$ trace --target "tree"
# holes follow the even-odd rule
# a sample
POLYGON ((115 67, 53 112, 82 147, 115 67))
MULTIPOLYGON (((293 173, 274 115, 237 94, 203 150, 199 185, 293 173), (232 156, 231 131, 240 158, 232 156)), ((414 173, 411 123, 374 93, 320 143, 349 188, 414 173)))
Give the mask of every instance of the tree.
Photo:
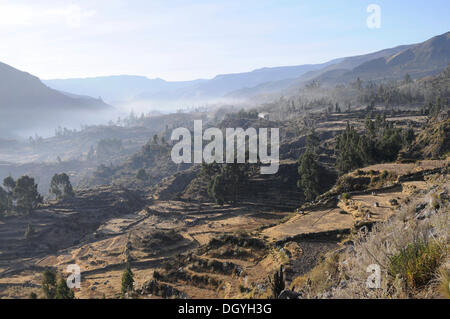
POLYGON ((74 293, 67 285, 66 281, 63 276, 59 276, 59 280, 58 278, 56 270, 52 269, 46 269, 43 274, 42 287, 43 292, 46 299, 74 299, 74 293))
POLYGON ((409 73, 407 73, 404 77, 404 83, 407 84, 411 83, 412 81, 411 77, 409 73))
POLYGON ((320 139, 315 130, 313 128, 310 133, 306 138, 306 146, 314 152, 316 152, 320 144, 320 139))
POLYGON ((125 296, 126 293, 133 290, 134 280, 134 275, 131 269, 129 264, 128 263, 126 270, 123 272, 122 279, 121 291, 122 297, 125 296))
POLYGON ((297 184, 302 190, 307 201, 311 201, 315 199, 320 193, 320 166, 318 163, 316 155, 311 148, 307 148, 307 150, 300 157, 298 163, 298 172, 300 176, 300 179, 297 184))
POLYGON ((15 186, 16 186, 16 182, 14 180, 10 175, 3 180, 3 184, 8 192, 11 193, 15 186))
POLYGON ((35 232, 34 227, 29 223, 27 226, 26 230, 25 231, 24 235, 27 240, 31 239, 34 236, 35 232))
POLYGON ((42 287, 43 292, 46 299, 54 299, 56 295, 56 271, 52 269, 46 269, 43 274, 42 287))
POLYGON ((55 195, 58 200, 63 199, 70 198, 74 197, 74 193, 73 188, 71 184, 70 179, 68 175, 64 173, 60 173, 62 174, 55 174, 52 178, 49 193, 55 195))
POLYGON ((412 144, 412 143, 415 139, 415 134, 413 129, 412 128, 408 128, 405 132, 404 130, 403 139, 404 146, 408 146, 412 144))
POLYGON ((283 267, 281 264, 280 269, 280 270, 275 272, 273 276, 273 279, 269 277, 269 281, 274 299, 278 299, 279 296, 284 289, 285 291, 285 284, 283 271, 283 267))
POLYGON ((39 193, 37 189, 38 184, 35 184, 34 178, 25 175, 21 177, 17 180, 16 184, 13 190, 13 197, 17 200, 16 205, 18 210, 23 213, 30 214, 32 210, 36 208, 39 203, 42 203, 43 199, 39 193))
MULTIPOLYGON (((237 204, 239 187, 247 184, 248 180, 248 164, 240 163, 230 163, 222 165, 217 173, 211 176, 210 182, 208 186, 208 194, 216 200, 219 205, 226 203, 237 204)), ((209 169, 209 174, 214 174, 215 168, 209 169)), ((208 168, 204 170, 208 172, 208 168)))
POLYGON ((407 145, 415 139, 413 131, 404 131, 393 126, 392 122, 387 121, 384 113, 383 115, 378 114, 373 122, 368 116, 366 119, 366 134, 358 134, 354 128, 347 123, 347 127, 345 131, 338 136, 335 150, 336 156, 336 166, 341 174, 363 166, 383 162, 394 161, 397 157, 399 152, 402 147, 407 145))
POLYGON ((336 102, 335 107, 335 112, 337 113, 341 113, 341 109, 340 106, 338 102, 336 102))
POLYGON ((359 140, 359 136, 354 128, 348 123, 347 124, 346 130, 338 136, 337 140, 337 144, 335 149, 336 155, 336 164, 337 168, 341 173, 345 173, 351 170, 359 167, 363 164, 358 149, 359 140))
POLYGON ((140 168, 142 169, 139 169, 136 175, 136 178, 142 181, 144 181, 148 180, 148 175, 145 170, 146 169, 140 168))
POLYGON ((219 173, 221 174, 215 176, 212 182, 208 188, 208 194, 215 199, 217 204, 222 205, 225 203, 226 199, 227 188, 226 185, 226 181, 223 173, 219 173))
POLYGON ((8 194, 0 185, 0 215, 7 211, 8 207, 8 194))
POLYGON ((55 292, 55 299, 74 299, 74 293, 67 285, 67 283, 65 279, 61 276, 58 281, 55 292))
MULTIPOLYGON (((3 205, 0 203, 0 206, 2 206, 6 205, 3 209, 3 211, 11 211, 13 207, 13 197, 12 193, 16 183, 12 177, 10 176, 9 176, 4 179, 3 184, 5 187, 7 192, 2 194, 4 195, 3 196, 0 193, 0 202, 2 202, 4 202, 3 205), (6 202, 4 197, 6 194, 6 202), (2 196, 3 198, 3 200, 2 201, 2 196)), ((1 207, 0 207, 0 211, 1 211, 1 207)))

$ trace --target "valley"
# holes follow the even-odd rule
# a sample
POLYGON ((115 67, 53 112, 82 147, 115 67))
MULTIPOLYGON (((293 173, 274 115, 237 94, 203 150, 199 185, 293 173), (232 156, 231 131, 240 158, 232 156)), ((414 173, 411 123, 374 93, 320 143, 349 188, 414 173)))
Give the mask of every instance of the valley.
POLYGON ((265 68, 243 73, 218 75, 210 80, 167 81, 139 76, 113 76, 45 81, 0 63, 0 134, 0 193, 0 299, 162 299, 236 299, 427 298, 438 299, 449 298, 450 126, 450 33, 446 32, 420 43, 399 46, 362 55, 336 59, 320 64, 265 68), (279 130, 279 144, 270 137, 268 147, 278 169, 272 174, 263 174, 262 141, 257 139, 258 152, 243 143, 231 157, 237 160, 239 151, 246 156, 242 162, 193 161, 193 153, 180 163, 175 161, 172 151, 177 142, 171 137, 175 129, 183 127, 190 145, 200 142, 194 137, 196 121, 201 121, 204 130, 213 128, 228 143, 227 128, 279 130), (86 96, 102 96, 111 104, 143 102, 146 111, 118 117, 117 110, 99 99, 86 96), (374 265, 380 267, 381 286, 374 290, 366 285, 367 268, 374 265), (69 289, 64 281, 72 264, 80 268, 81 287, 69 289), (177 111, 157 112, 149 106, 156 101, 162 107, 169 102, 177 106, 177 111), (54 134, 24 138, 24 132, 54 129, 54 134), (257 162, 249 161, 251 151, 259 155, 257 162))

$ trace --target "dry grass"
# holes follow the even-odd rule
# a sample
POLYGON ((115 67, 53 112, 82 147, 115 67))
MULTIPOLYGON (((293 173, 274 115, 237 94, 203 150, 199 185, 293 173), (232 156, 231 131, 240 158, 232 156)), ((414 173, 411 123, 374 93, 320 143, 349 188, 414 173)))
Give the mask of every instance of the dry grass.
POLYGON ((324 260, 312 269, 308 274, 301 276, 295 278, 292 282, 290 287, 292 290, 296 290, 300 289, 304 292, 306 297, 311 297, 320 295, 327 291, 332 287, 338 283, 340 274, 339 269, 339 254, 333 253, 324 258, 324 260))
POLYGON ((376 224, 370 232, 364 228, 354 234, 351 240, 352 244, 341 254, 330 255, 325 261, 319 264, 309 273, 294 280, 290 286, 305 292, 307 297, 318 298, 420 298, 449 297, 449 256, 450 204, 447 198, 450 193, 448 182, 444 182, 441 186, 432 188, 417 195, 399 209, 398 213, 385 222, 376 224), (366 281, 369 276, 368 266, 374 264, 379 265, 381 270, 381 287, 377 289, 368 288, 366 281), (427 213, 427 217, 422 220, 417 219, 416 210, 422 203, 427 206, 421 211, 427 213), (441 197, 436 194, 447 194, 441 197))

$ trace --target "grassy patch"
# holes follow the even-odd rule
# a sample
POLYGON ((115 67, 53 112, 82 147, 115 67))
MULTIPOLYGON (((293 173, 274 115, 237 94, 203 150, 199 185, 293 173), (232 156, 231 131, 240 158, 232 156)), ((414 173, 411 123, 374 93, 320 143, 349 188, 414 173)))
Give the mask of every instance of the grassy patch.
POLYGON ((293 280, 291 284, 291 288, 296 290, 301 289, 305 289, 314 295, 322 293, 328 290, 338 282, 339 276, 339 256, 336 252, 327 257, 321 262, 314 267, 310 272, 305 275, 297 277, 293 280))
POLYGON ((418 241, 410 244, 396 255, 389 258, 388 272, 393 278, 400 277, 405 281, 408 289, 417 289, 422 288, 428 284, 433 278, 444 256, 444 251, 437 241, 418 241))

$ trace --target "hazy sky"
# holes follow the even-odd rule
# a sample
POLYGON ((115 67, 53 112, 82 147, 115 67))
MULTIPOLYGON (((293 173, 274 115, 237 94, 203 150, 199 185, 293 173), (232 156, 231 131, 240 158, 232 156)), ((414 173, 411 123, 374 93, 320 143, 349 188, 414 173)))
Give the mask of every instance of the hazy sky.
POLYGON ((160 77, 169 80, 188 80, 198 78, 210 78, 218 74, 249 71, 261 67, 307 64, 324 62, 333 58, 365 53, 398 45, 420 42, 435 35, 450 31, 450 0, 375 1, 343 0, 304 0, 191 0, 86 0, 82 1, 48 0, 0 0, 0 61, 31 73, 44 79, 125 74, 145 75, 151 78, 160 77), (381 28, 369 29, 366 22, 370 14, 366 10, 370 4, 378 4, 381 9, 381 28))

